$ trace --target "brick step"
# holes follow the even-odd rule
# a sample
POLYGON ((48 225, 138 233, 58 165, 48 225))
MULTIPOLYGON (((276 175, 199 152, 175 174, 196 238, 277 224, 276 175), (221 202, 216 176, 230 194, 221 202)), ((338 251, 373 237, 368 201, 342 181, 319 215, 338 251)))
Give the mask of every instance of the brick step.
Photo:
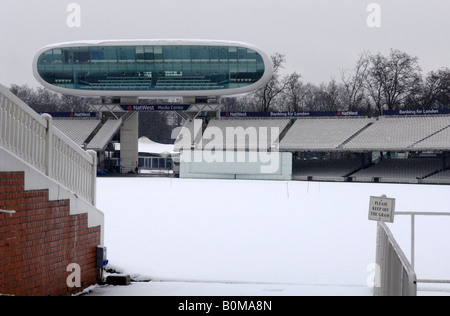
POLYGON ((96 266, 96 248, 100 241, 101 227, 88 228, 88 214, 70 215, 70 200, 63 200, 49 201, 49 190, 37 190, 25 191, 25 174, 21 172, 0 173, 0 209, 17 211, 14 215, 0 214, 0 293, 5 293, 19 295, 37 295, 41 296, 52 295, 69 295, 80 291, 80 288, 69 288, 66 282, 69 273, 65 270, 70 263, 77 263, 81 269, 83 288, 96 283, 99 275, 96 266))
MULTIPOLYGON (((19 207, 26 204, 31 204, 44 203, 49 202, 49 190, 38 190, 36 191, 22 191, 2 193, 0 191, 0 201, 3 201, 3 204, 10 207, 15 206, 19 207)), ((0 205, 1 208, 1 202, 0 205)))

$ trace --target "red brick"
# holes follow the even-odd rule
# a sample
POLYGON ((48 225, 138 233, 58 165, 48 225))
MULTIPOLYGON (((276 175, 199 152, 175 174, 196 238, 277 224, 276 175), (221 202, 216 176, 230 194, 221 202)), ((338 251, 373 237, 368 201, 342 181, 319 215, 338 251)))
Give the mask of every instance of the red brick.
POLYGON ((67 265, 71 263, 77 263, 81 266, 82 280, 84 288, 97 282, 98 272, 96 268, 96 247, 100 241, 100 227, 87 229, 87 214, 70 216, 70 201, 49 201, 49 190, 29 191, 24 191, 24 172, 15 172, 11 173, 0 173, 0 207, 13 207, 18 212, 11 217, 6 214, 0 215, 0 293, 5 293, 19 295, 70 295, 80 291, 80 289, 68 289, 66 283, 66 279, 69 274, 66 270, 67 265))

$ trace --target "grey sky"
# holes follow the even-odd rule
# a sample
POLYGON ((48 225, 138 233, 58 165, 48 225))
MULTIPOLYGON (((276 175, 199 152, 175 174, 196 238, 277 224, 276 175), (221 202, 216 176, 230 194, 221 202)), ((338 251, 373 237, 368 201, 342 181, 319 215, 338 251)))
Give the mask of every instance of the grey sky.
POLYGON ((450 67, 450 1, 445 0, 226 0, 54 0, 1 0, 0 9, 0 83, 4 85, 17 84, 39 85, 33 77, 31 66, 34 55, 41 47, 52 43, 81 40, 112 39, 157 39, 162 38, 213 39, 243 41, 257 45, 270 54, 278 51, 287 57, 286 72, 296 71, 302 75, 305 82, 319 83, 328 81, 332 78, 340 79, 339 69, 353 67, 360 53, 364 51, 388 53, 391 48, 396 48, 418 57, 424 73, 444 67, 450 67), (366 21, 370 13, 366 10, 369 3, 378 3, 381 8, 381 28, 369 28, 366 21), (80 7, 81 28, 69 28, 66 21, 69 14, 66 10, 69 3, 78 3, 80 7))

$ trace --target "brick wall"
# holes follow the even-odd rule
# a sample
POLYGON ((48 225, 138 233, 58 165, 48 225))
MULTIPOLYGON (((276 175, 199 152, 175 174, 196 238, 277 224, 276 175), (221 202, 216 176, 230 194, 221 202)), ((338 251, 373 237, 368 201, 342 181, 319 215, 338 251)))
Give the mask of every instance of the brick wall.
POLYGON ((32 191, 24 191, 24 172, 13 173, 0 173, 0 209, 17 211, 14 215, 0 214, 0 293, 24 296, 58 296, 69 295, 79 292, 84 288, 97 283, 98 273, 96 269, 96 248, 100 243, 101 227, 89 228, 87 214, 70 216, 70 204, 69 200, 55 201, 49 201, 48 190, 32 191), (81 274, 81 287, 69 287, 67 281, 72 274, 73 270, 67 271, 67 266, 73 263, 79 264, 81 274))

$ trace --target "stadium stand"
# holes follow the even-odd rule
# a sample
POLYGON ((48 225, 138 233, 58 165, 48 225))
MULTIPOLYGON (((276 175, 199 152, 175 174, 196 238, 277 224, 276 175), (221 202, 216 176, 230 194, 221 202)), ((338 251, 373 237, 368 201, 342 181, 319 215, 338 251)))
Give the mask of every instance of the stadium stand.
POLYGON ((363 163, 362 160, 356 159, 318 159, 314 160, 295 160, 293 168, 293 180, 307 180, 330 181, 346 181, 347 176, 361 169, 363 163))
POLYGON ((280 144, 280 150, 285 151, 333 151, 339 149, 340 146, 360 131, 373 123, 374 119, 362 118, 349 118, 345 119, 339 118, 320 118, 316 119, 298 119, 284 137, 280 144))
POLYGON ((439 172, 432 175, 422 180, 422 183, 441 184, 450 184, 450 170, 446 170, 439 172))
POLYGON ((105 122, 86 147, 89 149, 99 151, 103 151, 120 128, 122 124, 122 118, 115 120, 111 119, 105 122))
POLYGON ((413 145, 411 148, 418 151, 422 151, 445 150, 449 150, 450 134, 450 128, 448 127, 443 129, 436 133, 431 135, 428 137, 413 145))
POLYGON ((443 130, 450 126, 450 116, 421 116, 419 117, 380 117, 375 123, 368 127, 357 136, 343 146, 343 149, 350 151, 380 150, 389 151, 406 151, 414 145, 443 130))
POLYGON ((110 143, 114 143, 113 139, 119 134, 125 118, 108 117, 104 117, 101 120, 97 118, 97 115, 88 117, 81 117, 61 116, 55 115, 52 120, 54 127, 66 135, 80 147, 86 150, 93 150, 97 152, 97 156, 98 170, 112 170, 117 163, 118 158, 117 158, 115 153, 107 150, 110 143))
POLYGON ((446 166, 445 160, 450 149, 450 115, 431 115, 429 116, 383 116, 378 118, 356 117, 260 118, 233 118, 211 119, 208 125, 201 120, 189 121, 184 125, 189 132, 186 138, 179 136, 175 148, 180 148, 180 144, 196 150, 217 148, 234 151, 278 150, 282 152, 290 152, 294 154, 292 169, 292 180, 333 181, 351 181, 405 183, 450 183, 450 174, 444 171, 450 166, 446 166), (261 139, 259 131, 269 132, 267 139, 261 139), (273 127, 276 134, 269 134, 273 127), (215 135, 221 135, 218 139, 215 135))
POLYGON ((409 183, 419 183, 421 179, 423 179, 433 174, 442 169, 442 160, 438 158, 416 158, 412 159, 386 159, 368 168, 359 171, 351 175, 354 180, 364 182, 377 182, 400 183, 408 182, 409 183))
MULTIPOLYGON (((187 119, 175 140, 174 151, 193 150, 260 151, 279 151, 293 154, 292 169, 292 179, 310 181, 344 181, 406 183, 450 183, 450 134, 450 115, 426 115, 424 116, 383 116, 378 118, 358 117, 303 117, 299 118, 279 117, 205 118, 187 119)), ((80 146, 100 152, 104 150, 118 132, 123 122, 112 117, 104 121, 95 118, 54 118, 55 126, 66 134, 80 146)), ((100 154, 100 161, 105 157, 100 154)))
POLYGON ((53 120, 54 126, 66 135, 78 145, 81 147, 83 147, 89 137, 97 128, 102 122, 98 119, 72 119, 74 118, 66 119, 58 119, 54 118, 53 120))
POLYGON ((203 135, 203 149, 206 146, 212 147, 211 141, 222 149, 230 150, 246 151, 269 151, 273 149, 279 150, 280 137, 290 125, 290 119, 225 119, 223 120, 211 120, 203 135), (222 135, 222 140, 213 137, 218 135, 222 135))

